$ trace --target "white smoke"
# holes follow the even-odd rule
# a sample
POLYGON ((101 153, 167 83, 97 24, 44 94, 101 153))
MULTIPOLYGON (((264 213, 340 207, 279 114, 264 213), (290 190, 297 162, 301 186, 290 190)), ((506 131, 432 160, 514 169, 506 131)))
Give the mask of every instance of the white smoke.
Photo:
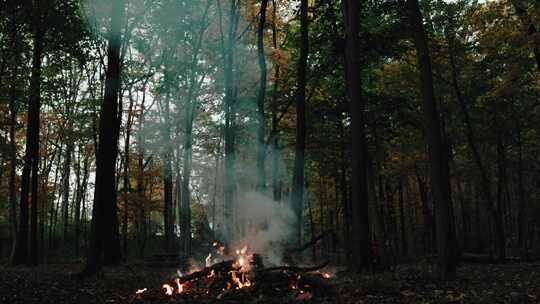
POLYGON ((238 216, 237 221, 241 231, 240 235, 243 236, 232 242, 234 248, 247 245, 252 252, 261 254, 268 264, 281 264, 282 256, 284 248, 292 233, 294 228, 295 217, 293 211, 287 203, 283 202, 276 202, 269 198, 261 194, 254 192, 246 192, 239 195, 237 206, 237 212, 238 216))

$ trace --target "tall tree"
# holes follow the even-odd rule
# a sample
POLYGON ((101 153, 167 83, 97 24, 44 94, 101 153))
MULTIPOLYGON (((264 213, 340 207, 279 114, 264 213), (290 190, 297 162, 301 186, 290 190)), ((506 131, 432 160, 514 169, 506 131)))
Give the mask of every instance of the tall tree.
POLYGON ((267 68, 264 41, 264 35, 266 20, 266 15, 268 3, 268 0, 261 0, 259 15, 259 21, 257 31, 257 51, 260 74, 260 79, 259 88, 257 94, 257 121, 258 119, 257 140, 258 143, 257 148, 257 183, 256 187, 258 191, 263 192, 266 187, 266 172, 265 168, 266 144, 265 140, 266 126, 265 102, 267 83, 267 68))
POLYGON ((10 259, 14 259, 15 250, 17 242, 17 217, 16 206, 17 202, 16 185, 17 153, 16 149, 16 138, 15 134, 17 121, 16 120, 17 113, 16 98, 16 82, 17 78, 15 70, 12 73, 9 96, 10 122, 9 136, 10 140, 10 147, 9 151, 10 155, 10 169, 8 186, 9 190, 10 225, 11 234, 13 238, 12 248, 11 252, 10 259))
MULTIPOLYGON (((218 1, 218 8, 220 12, 220 26, 222 45, 222 54, 224 62, 224 71, 225 93, 224 99, 225 111, 225 128, 224 132, 225 142, 225 160, 224 191, 225 217, 230 219, 234 218, 235 203, 235 186, 236 177, 235 161, 236 163, 235 148, 236 94, 234 73, 234 61, 236 45, 236 35, 239 15, 238 8, 238 4, 236 0, 229 0, 229 12, 228 16, 229 20, 227 36, 224 35, 220 1, 218 1)), ((227 220, 225 230, 226 239, 231 240, 234 238, 234 220, 227 220)))
POLYGON ((485 163, 478 149, 475 135, 466 101, 466 97, 463 93, 458 80, 458 70, 455 53, 456 45, 456 37, 454 20, 454 16, 449 16, 449 25, 447 35, 449 61, 451 69, 451 82, 458 102, 465 128, 465 133, 468 145, 480 174, 480 186, 483 197, 488 210, 493 219, 497 247, 500 260, 505 258, 504 226, 502 222, 501 213, 497 208, 493 208, 493 197, 491 189, 489 172, 486 168, 485 163))
POLYGON ((26 138, 26 147, 22 177, 21 191, 19 227, 15 252, 13 258, 13 264, 21 264, 25 262, 32 265, 38 265, 37 215, 38 189, 39 149, 40 103, 41 73, 41 67, 43 50, 44 30, 42 23, 44 7, 48 0, 37 0, 33 3, 32 14, 33 40, 34 44, 32 56, 32 67, 31 76, 26 138), (28 207, 31 203, 30 218, 30 251, 28 251, 28 207))
POLYGON ((295 94, 296 110, 296 137, 294 162, 292 184, 291 203, 295 213, 296 219, 295 238, 297 243, 301 242, 302 232, 302 217, 303 209, 304 187, 305 170, 306 122, 305 116, 306 110, 306 102, 307 62, 309 49, 308 0, 301 0, 300 5, 300 53, 297 64, 297 86, 295 94))
POLYGON ((346 33, 346 56, 345 74, 347 95, 351 120, 352 147, 351 151, 352 157, 352 186, 351 201, 350 205, 352 230, 351 237, 351 263, 354 268, 359 269, 370 267, 371 263, 371 252, 369 228, 367 167, 368 163, 364 112, 365 108, 365 101, 361 94, 361 63, 359 37, 360 25, 360 3, 356 0, 343 0, 343 7, 344 21, 346 33))
POLYGON ((9 97, 9 110, 10 114, 9 119, 9 155, 10 161, 8 186, 10 221, 10 231, 12 238, 12 246, 10 256, 10 260, 14 259, 15 250, 17 241, 17 190, 16 186, 17 154, 16 132, 17 124, 17 81, 19 78, 19 66, 21 58, 20 47, 17 43, 19 41, 16 22, 13 18, 8 24, 9 36, 9 48, 12 53, 11 57, 13 61, 10 80, 9 97))
POLYGON ((425 134, 428 147, 431 167, 431 177, 432 191, 436 205, 438 266, 441 277, 446 279, 455 277, 456 267, 455 240, 455 229, 453 223, 453 213, 450 198, 450 183, 448 163, 441 133, 440 114, 436 103, 433 85, 433 76, 430 55, 421 11, 417 0, 406 0, 405 7, 409 24, 416 50, 417 64, 419 72, 425 125, 425 134))
POLYGON ((129 166, 130 162, 130 155, 131 133, 133 122, 133 115, 134 99, 132 95, 132 87, 129 90, 129 103, 128 107, 127 120, 125 132, 124 151, 124 161, 123 184, 123 188, 124 212, 122 225, 123 249, 123 253, 125 258, 128 253, 128 226, 129 196, 131 192, 131 185, 129 180, 130 176, 129 166))
POLYGON ((197 38, 192 46, 192 53, 188 79, 189 83, 188 92, 185 109, 185 136, 183 156, 183 175, 181 180, 180 211, 182 219, 181 222, 181 236, 182 250, 183 254, 187 256, 191 255, 191 237, 192 233, 191 220, 191 202, 190 183, 192 171, 193 145, 193 125, 199 106, 198 102, 200 87, 206 75, 199 76, 198 72, 200 56, 204 35, 207 28, 207 19, 210 6, 212 1, 208 0, 200 20, 200 28, 197 28, 197 38))
POLYGON ((92 216, 89 249, 85 268, 81 274, 88 275, 96 273, 101 268, 102 264, 115 264, 119 262, 121 257, 117 217, 115 177, 116 172, 115 168, 118 151, 118 138, 113 131, 119 126, 118 101, 121 79, 120 51, 121 47, 121 26, 124 13, 124 0, 112 0, 111 18, 108 36, 107 61, 107 67, 105 85, 105 94, 101 105, 99 131, 99 138, 96 156, 96 170, 94 200, 94 206, 92 212, 92 216))
MULTIPOLYGON (((273 197, 274 201, 281 201, 281 183, 279 165, 279 150, 278 121, 278 95, 280 72, 280 66, 277 61, 274 68, 274 78, 272 100, 272 128, 270 137, 272 149, 271 151, 272 155, 272 179, 273 197)), ((276 21, 277 17, 276 1, 272 0, 272 41, 273 47, 276 51, 278 48, 278 38, 276 21)))
POLYGON ((173 226, 174 228, 173 217, 173 184, 172 163, 173 151, 172 147, 170 123, 171 122, 170 107, 171 90, 172 74, 170 70, 165 70, 164 73, 165 88, 166 92, 161 107, 164 122, 161 129, 161 132, 164 143, 162 154, 163 164, 162 174, 164 190, 163 193, 164 207, 163 211, 164 221, 164 247, 166 252, 168 253, 172 252, 174 243, 173 226))
POLYGON ((137 236, 139 251, 139 255, 142 259, 144 255, 147 234, 146 217, 145 192, 144 177, 145 166, 144 162, 145 148, 144 143, 145 141, 144 132, 140 132, 143 128, 145 121, 146 107, 145 109, 147 83, 145 82, 143 86, 143 93, 140 110, 138 125, 139 131, 137 135, 137 175, 136 190, 138 198, 141 202, 141 206, 136 214, 136 224, 137 236))
POLYGON ((73 126, 72 118, 70 114, 72 106, 66 106, 67 121, 68 120, 65 131, 65 139, 67 143, 65 152, 64 159, 62 178, 62 206, 61 204, 62 211, 62 215, 63 241, 67 242, 68 235, 69 215, 69 206, 70 186, 71 164, 72 156, 74 149, 74 138, 72 138, 72 124, 73 126))

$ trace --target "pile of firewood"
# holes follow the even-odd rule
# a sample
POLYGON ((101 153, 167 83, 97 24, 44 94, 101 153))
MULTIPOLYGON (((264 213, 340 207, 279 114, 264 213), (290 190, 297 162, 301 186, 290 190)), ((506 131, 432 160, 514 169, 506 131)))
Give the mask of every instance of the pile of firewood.
POLYGON ((326 273, 318 272, 328 264, 326 263, 312 267, 279 266, 275 267, 264 267, 261 256, 257 254, 250 254, 248 260, 245 265, 240 265, 238 258, 223 261, 212 264, 198 271, 185 275, 179 276, 172 281, 163 285, 161 290, 156 289, 150 290, 140 290, 134 296, 132 301, 137 303, 152 302, 168 297, 169 301, 188 302, 212 302, 212 300, 220 300, 228 302, 249 302, 254 300, 275 299, 309 300, 313 298, 320 298, 331 296, 333 292, 326 273))

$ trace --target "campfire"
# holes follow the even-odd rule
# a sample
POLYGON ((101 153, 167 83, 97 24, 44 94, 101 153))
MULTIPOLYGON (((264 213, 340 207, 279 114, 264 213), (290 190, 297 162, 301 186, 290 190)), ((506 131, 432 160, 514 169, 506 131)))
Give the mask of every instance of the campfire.
POLYGON ((314 297, 323 297, 329 295, 331 290, 328 280, 332 277, 331 273, 321 271, 328 263, 310 267, 300 267, 287 265, 281 266, 265 267, 262 256, 257 253, 253 253, 247 245, 230 253, 226 253, 224 246, 216 241, 213 245, 215 253, 209 253, 205 260, 205 267, 185 274, 179 271, 173 281, 164 283, 161 288, 149 289, 145 288, 137 290, 134 296, 134 300, 144 300, 167 297, 176 300, 199 299, 203 297, 221 300, 245 300, 249 298, 261 299, 265 297, 286 297, 298 300, 308 300, 314 297))

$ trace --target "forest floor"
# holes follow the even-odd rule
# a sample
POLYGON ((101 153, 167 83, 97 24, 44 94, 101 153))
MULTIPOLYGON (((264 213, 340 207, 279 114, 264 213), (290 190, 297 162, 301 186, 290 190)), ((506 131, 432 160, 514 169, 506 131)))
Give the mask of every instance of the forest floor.
POLYGON ((71 278, 71 273, 75 273, 80 269, 80 265, 43 265, 37 268, 11 268, 0 266, 0 304, 37 303, 43 304, 78 303, 227 303, 393 303, 540 303, 540 263, 508 263, 493 265, 476 265, 468 264, 460 266, 456 281, 444 282, 435 280, 429 266, 420 264, 401 265, 393 272, 364 275, 339 273, 327 281, 336 293, 331 297, 319 297, 310 295, 299 297, 289 296, 280 298, 276 297, 236 298, 234 300, 218 299, 202 296, 198 298, 177 296, 167 297, 160 288, 161 284, 172 281, 175 271, 131 266, 121 266, 104 270, 100 275, 90 278, 75 280, 71 278), (135 296, 135 290, 148 288, 147 292, 139 296, 135 296))

